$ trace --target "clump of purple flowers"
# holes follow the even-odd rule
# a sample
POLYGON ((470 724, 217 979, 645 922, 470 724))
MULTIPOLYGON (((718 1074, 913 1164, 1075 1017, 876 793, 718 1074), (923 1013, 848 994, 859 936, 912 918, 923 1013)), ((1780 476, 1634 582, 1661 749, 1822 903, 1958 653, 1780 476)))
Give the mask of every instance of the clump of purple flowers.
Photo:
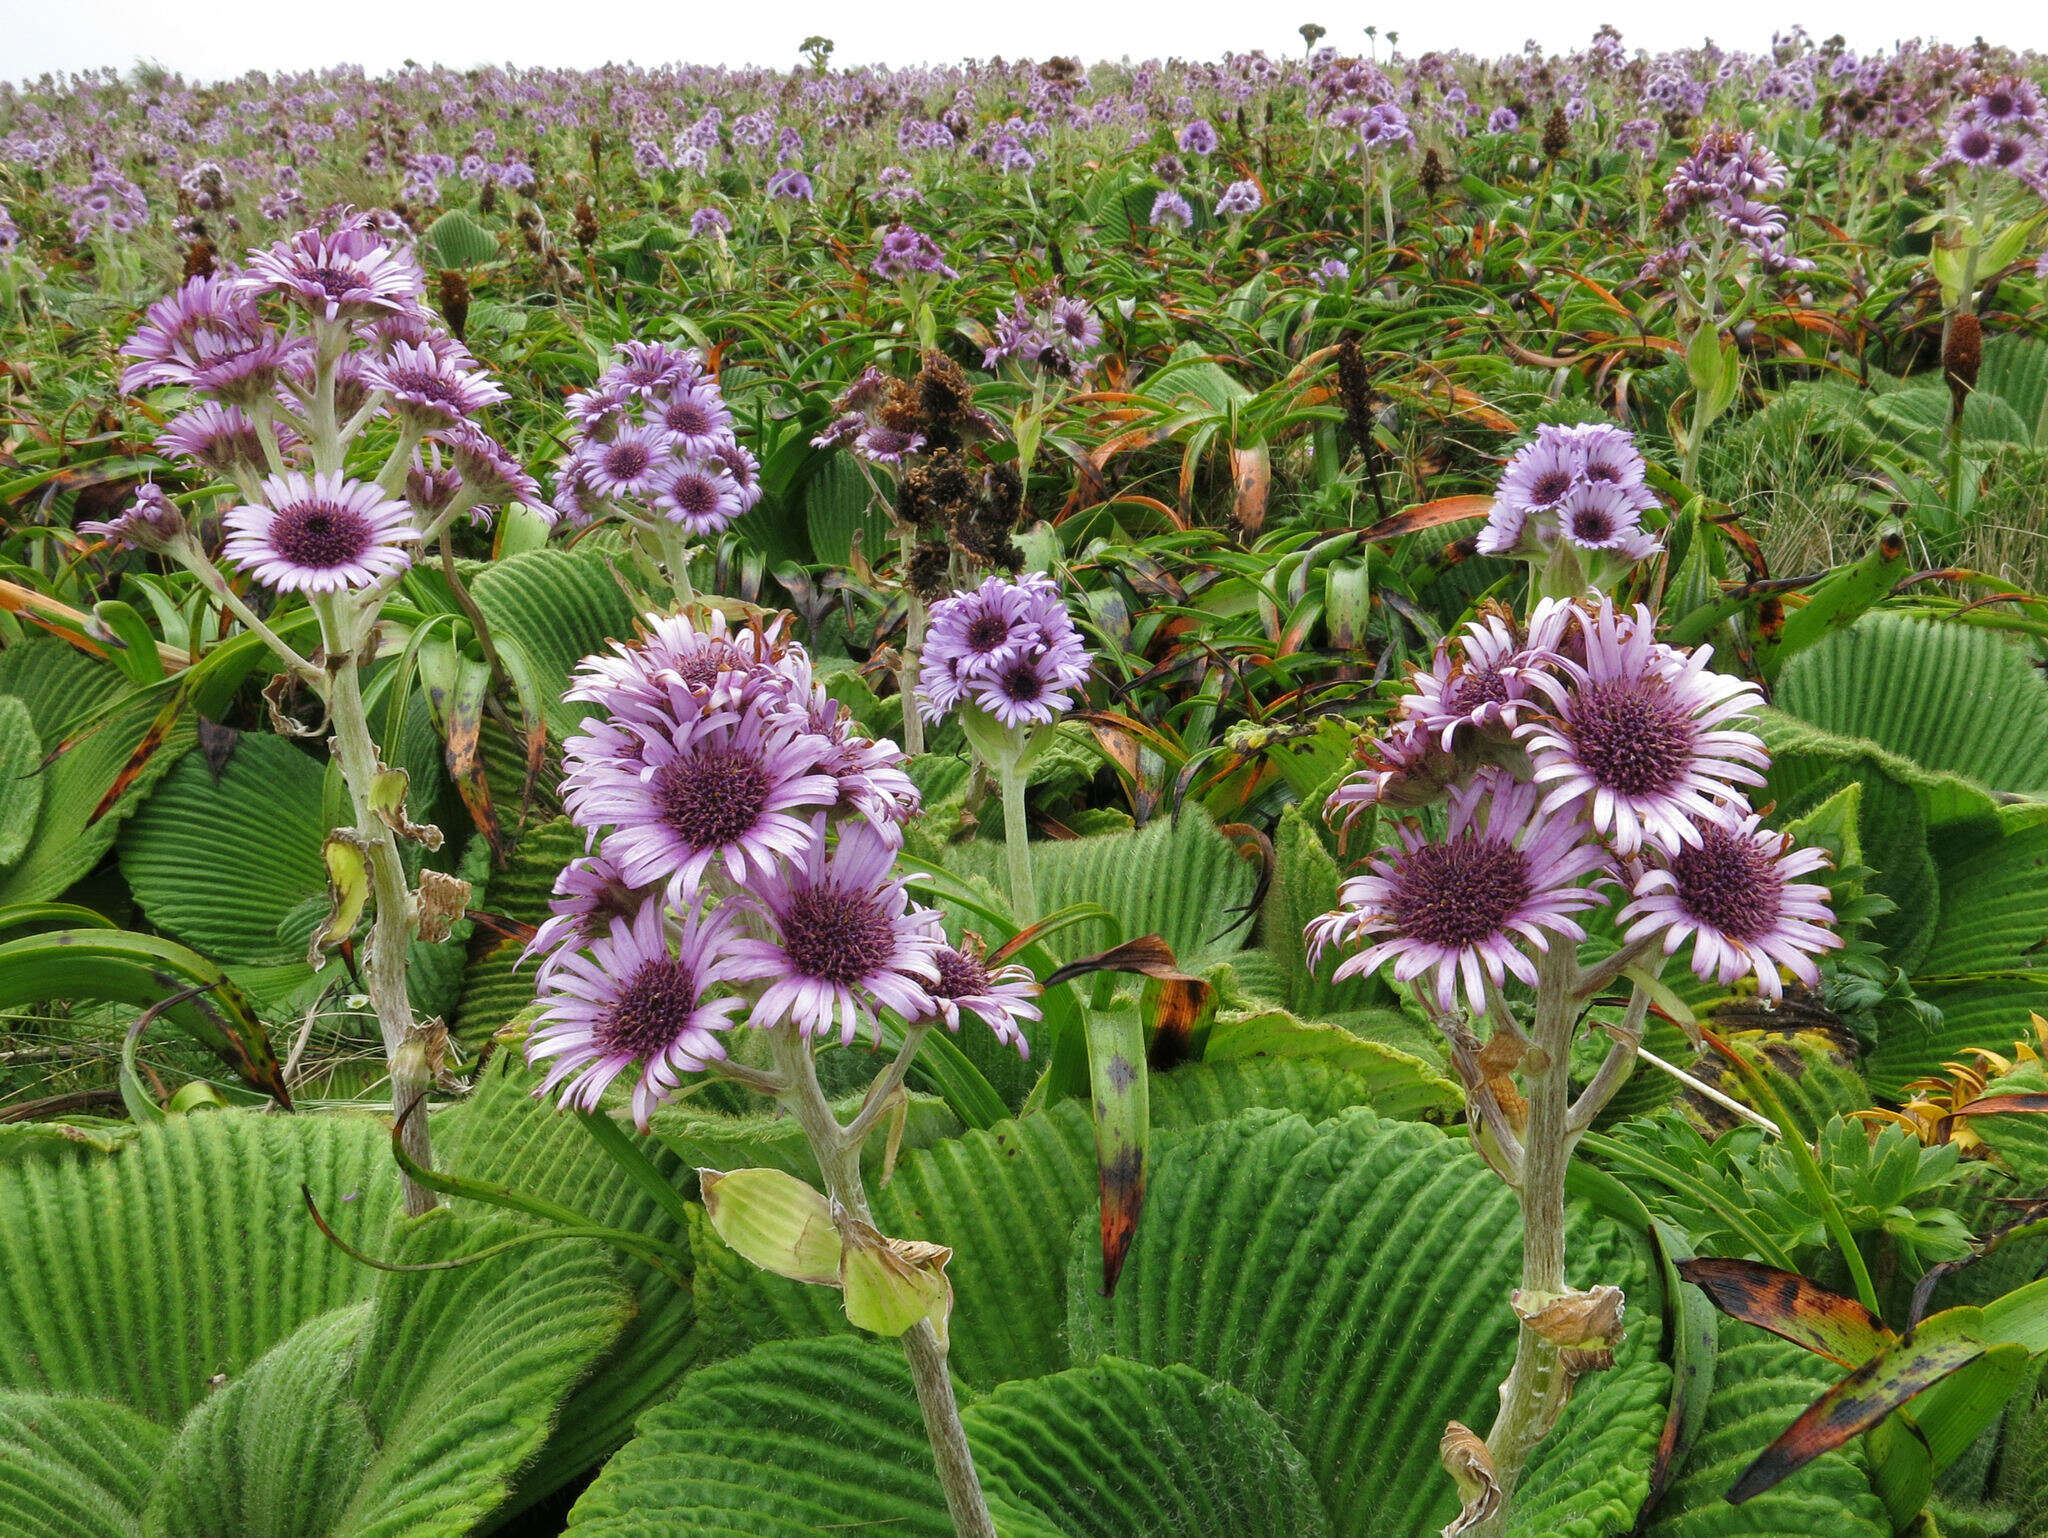
POLYGON ((963 705, 979 711, 1008 728, 1049 725, 1073 706, 1071 695, 1086 683, 1092 659, 1073 624, 1057 584, 1043 573, 1026 573, 1013 580, 991 575, 977 588, 941 600, 931 611, 918 686, 919 710, 934 722, 963 705))
POLYGON ((1219 197, 1213 211, 1216 217, 1236 220, 1248 217, 1263 207, 1264 195, 1257 182, 1246 178, 1229 184, 1219 197))
POLYGON ((1576 944, 1585 937, 1572 912, 1614 903, 1609 889, 1626 894, 1626 942, 1639 956, 1692 943, 1694 971, 1726 985, 1749 975, 1768 998, 1781 994, 1780 966, 1809 988, 1820 984, 1813 956, 1837 946, 1823 889, 1792 880, 1825 862, 1815 851, 1788 852, 1784 838, 1761 831, 1744 789, 1762 783, 1768 752, 1741 721, 1762 702, 1753 685, 1709 670, 1711 647, 1685 651, 1655 640, 1649 610, 1620 611, 1607 600, 1542 600, 1525 626, 1490 610, 1418 672, 1391 725, 1368 749, 1368 766, 1328 797, 1327 815, 1350 820, 1372 806, 1407 814, 1448 797, 1450 819, 1443 835, 1403 822, 1396 845, 1340 890, 1340 907, 1308 926, 1313 949, 1372 943, 1339 972, 1349 976, 1391 961, 1398 983, 1430 975, 1424 1002, 1447 1015, 1460 1006, 1491 1016, 1509 976, 1531 983, 1554 938, 1576 944))
MULTIPOLYGON (((1665 184, 1660 223, 1678 230, 1694 215, 1715 233, 1714 250, 1731 237, 1749 251, 1766 274, 1812 271, 1815 263, 1786 249, 1787 222, 1783 210, 1763 199, 1787 186, 1790 174, 1781 159, 1751 133, 1716 127, 1704 134, 1693 152, 1680 161, 1665 184)), ((1682 243, 1645 264, 1644 276, 1666 276, 1692 256, 1699 242, 1682 243)), ((1718 281, 1719 273, 1708 273, 1708 282, 1718 281)))
POLYGON ((1642 513, 1658 505, 1646 483, 1647 467, 1629 432, 1611 424, 1545 425, 1510 458, 1476 547, 1482 554, 1515 556, 1529 561, 1536 571, 1540 594, 1571 597, 1590 587, 1605 588, 1636 563, 1656 553, 1661 545, 1641 524, 1642 513))
POLYGON ((717 535, 760 500, 758 462, 737 440, 730 408, 699 353, 662 343, 621 343, 618 360, 591 388, 569 397, 567 452, 557 473, 555 507, 577 524, 616 512, 662 540, 699 539, 717 535))
POLYGON ((2039 194, 2048 195, 2048 112, 2039 89, 2032 81, 2017 76, 1987 80, 1951 113, 1942 148, 1929 170, 1952 166, 2010 176, 2039 194))
POLYGON ((1023 296, 1017 296, 1010 311, 998 317, 993 330, 994 340, 984 353, 984 367, 993 370, 1010 360, 1030 371, 1063 380, 1082 382, 1093 369, 1104 334, 1101 321, 1084 301, 1046 289, 1029 306, 1023 296))
POLYGON ((920 806, 895 744, 866 739, 813 675, 807 655, 770 623, 734 628, 714 611, 700 624, 685 614, 649 618, 642 638, 585 661, 567 695, 598 710, 565 745, 565 805, 591 846, 560 875, 550 918, 527 951, 539 960, 540 1021, 525 1050, 549 1069, 539 1092, 591 1110, 616 1078, 637 1072, 630 1103, 639 1125, 691 1075, 728 1064, 732 1032, 744 1028, 849 1042, 887 1011, 919 1031, 941 1021, 957 1031, 962 1010, 980 1017, 999 1038, 1028 1053, 1026 1024, 1040 1015, 1024 968, 984 966, 973 944, 949 945, 936 912, 915 903, 894 865, 904 823, 920 806))

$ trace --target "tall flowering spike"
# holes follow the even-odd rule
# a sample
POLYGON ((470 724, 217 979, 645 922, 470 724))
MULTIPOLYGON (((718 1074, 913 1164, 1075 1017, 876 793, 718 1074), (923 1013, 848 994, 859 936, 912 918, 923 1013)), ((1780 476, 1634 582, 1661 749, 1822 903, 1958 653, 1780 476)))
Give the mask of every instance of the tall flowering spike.
POLYGON ((1040 573, 1028 573, 1014 580, 991 575, 978 587, 940 601, 932 608, 918 684, 919 710, 928 719, 937 720, 967 701, 1006 726, 1048 725, 1072 707, 1072 692, 1084 686, 1092 664, 1054 580, 1040 573))
POLYGON ((1537 975, 1527 950, 1547 951, 1553 936, 1575 944, 1585 933, 1571 915, 1605 900, 1581 882, 1608 873, 1611 862, 1603 849, 1582 839, 1577 819, 1539 807, 1537 788, 1485 769, 1450 795, 1447 837, 1432 841, 1410 824, 1397 828, 1398 846, 1370 863, 1370 873, 1348 879, 1339 890, 1340 907, 1306 926, 1312 962, 1331 944, 1347 947, 1371 941, 1336 969, 1337 980, 1366 974, 1391 961, 1395 978, 1405 984, 1428 973, 1431 998, 1446 1013, 1456 1010, 1460 991, 1475 1014, 1487 1010, 1487 981, 1500 986, 1510 975, 1533 985, 1537 975))
POLYGON ((1691 941, 1691 965, 1697 976, 1726 986, 1752 974, 1762 995, 1775 1001, 1782 995, 1781 967, 1810 989, 1820 983, 1813 957, 1844 942, 1825 927, 1834 919, 1826 887, 1793 879, 1826 866, 1827 856, 1817 849, 1793 847, 1789 836, 1761 829, 1759 814, 1751 813, 1733 821, 1701 824, 1698 841, 1652 864, 1634 881, 1633 900, 1617 915, 1630 941, 1662 934, 1666 956, 1691 941))
POLYGON ((1580 611, 1576 627, 1583 660, 1564 660, 1560 674, 1537 675, 1533 681, 1552 701, 1553 715, 1527 723, 1519 732, 1533 761, 1533 780, 1546 789, 1545 809, 1553 811, 1583 800, 1591 827, 1609 838, 1618 854, 1629 855, 1648 845, 1672 854, 1701 842, 1700 823, 1729 820, 1743 800, 1741 786, 1761 784, 1769 755, 1756 735, 1725 725, 1750 713, 1763 701, 1753 684, 1707 670, 1710 646, 1685 654, 1655 641, 1648 609, 1622 614, 1605 598, 1594 611, 1580 611))
POLYGON ((544 1095, 563 1087, 563 1103, 594 1111, 607 1085, 636 1063, 642 1070, 631 1097, 635 1122, 645 1131, 652 1109, 678 1089, 683 1074, 699 1071, 727 1054, 719 1033, 731 1028, 744 999, 713 992, 736 975, 731 946, 735 921, 731 911, 674 914, 659 903, 648 902, 630 919, 612 918, 608 933, 583 948, 560 951, 540 982, 541 1022, 528 1040, 527 1056, 536 1063, 554 1059, 538 1091, 544 1095))
POLYGON ((774 869, 749 887, 750 899, 772 931, 773 939, 743 939, 734 944, 736 975, 766 981, 748 1022, 763 1027, 790 1020, 804 1035, 826 1035, 836 1028, 842 1042, 851 1042, 878 1004, 913 1020, 936 1012, 927 988, 939 980, 934 916, 911 905, 904 882, 893 874, 896 846, 868 824, 850 824, 829 854, 822 839, 814 841, 804 857, 774 869))
POLYGON ((352 480, 338 472, 314 474, 291 472, 261 482, 262 501, 235 507, 223 517, 229 536, 223 549, 228 560, 276 590, 327 593, 369 586, 381 578, 404 570, 412 560, 405 543, 418 541, 421 532, 411 525, 408 504, 390 499, 374 484, 352 480))

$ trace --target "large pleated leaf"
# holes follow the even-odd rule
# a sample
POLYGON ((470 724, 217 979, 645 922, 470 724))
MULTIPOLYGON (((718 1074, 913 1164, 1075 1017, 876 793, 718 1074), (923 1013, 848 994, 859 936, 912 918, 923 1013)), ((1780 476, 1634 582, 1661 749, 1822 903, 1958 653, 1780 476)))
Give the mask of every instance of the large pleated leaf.
POLYGON ((2037 337, 2014 333, 1987 338, 1983 347, 1982 362, 1976 385, 1976 393, 1998 397, 2028 426, 2030 443, 2048 446, 2048 343, 2037 337))
POLYGON ((894 1538, 951 1538, 953 1530, 939 1490, 907 1366, 895 1344, 839 1335, 827 1340, 774 1343, 691 1374, 673 1400, 643 1415, 636 1437, 614 1457, 572 1510, 568 1530, 578 1538, 684 1538, 711 1534, 748 1534, 763 1538, 813 1538, 824 1532, 883 1532, 894 1538))
POLYGON ((1771 1538, 1791 1534, 1827 1534, 1831 1538, 1888 1538, 1892 1527, 1861 1466, 1861 1454, 1830 1451, 1778 1486, 1738 1506, 1727 1503, 1726 1493, 1743 1471, 1841 1372, 1823 1359, 1746 1324, 1723 1319, 1713 1389, 1700 1433, 1677 1479, 1655 1507, 1645 1538, 1771 1538))
MULTIPOLYGON (((567 1206, 600 1225, 642 1233, 685 1254, 688 1238, 660 1204, 626 1179, 577 1118, 531 1096, 539 1077, 513 1054, 503 1053, 485 1071, 471 1097, 435 1126, 448 1168, 470 1178, 502 1185, 567 1206)), ((636 1416, 667 1395, 679 1378, 703 1359, 694 1341, 697 1321, 691 1293, 642 1262, 613 1253, 606 1260, 634 1298, 634 1316, 596 1367, 574 1392, 543 1452, 521 1473, 517 1495, 521 1502, 541 1498, 626 1440, 636 1416)), ((676 1157, 651 1139, 640 1139, 641 1147, 656 1169, 675 1182, 688 1178, 676 1157)), ((456 1210, 481 1216, 482 1207, 458 1200, 456 1210)))
POLYGON ((567 550, 547 548, 519 553, 486 566, 472 580, 471 593, 492 630, 500 652, 526 695, 540 704, 557 736, 574 730, 590 708, 561 698, 570 672, 583 657, 603 650, 609 640, 629 638, 636 616, 601 552, 594 549, 567 550))
POLYGON ((2006 835, 1952 860, 1938 862, 1943 898, 1939 922, 1916 971, 1925 976, 1941 977, 2034 970, 2040 967, 2044 948, 2048 948, 2048 823, 2009 830, 2006 835))
MULTIPOLYGON (((1102 1299, 1093 1246, 1069 1248, 1069 1341, 1077 1364, 1115 1353, 1163 1365, 1181 1361, 1244 1389, 1273 1413, 1308 1460, 1337 1533, 1425 1534, 1456 1513, 1453 1487, 1437 1464, 1436 1443, 1449 1419, 1488 1424, 1495 1388, 1511 1357, 1516 1322, 1505 1301, 1519 1274, 1519 1225, 1512 1196, 1469 1149, 1434 1129, 1354 1111, 1316 1128, 1299 1116, 1261 1110, 1186 1135, 1158 1157, 1138 1235, 1114 1299, 1102 1299)), ((1532 1469, 1530 1511, 1544 1513, 1538 1530, 1598 1538, 1646 1496, 1649 1457, 1662 1421, 1666 1370, 1657 1358, 1662 1306, 1640 1236, 1574 1208, 1568 1251, 1575 1283, 1614 1282, 1630 1293, 1629 1334, 1614 1370, 1587 1386, 1547 1450, 1572 1462, 1570 1476, 1532 1469)))
POLYGON ((1280 967, 1278 1000, 1305 1019, 1327 1020, 1342 1013, 1392 1003, 1392 994, 1377 977, 1353 978, 1340 983, 1329 980, 1338 958, 1326 955, 1319 969, 1310 967, 1303 929, 1313 919, 1337 906, 1337 893, 1342 877, 1339 864, 1299 803, 1284 811, 1274 836, 1275 872, 1261 915, 1261 939, 1280 967))
MULTIPOLYGON (((1343 1104, 1368 1104, 1383 1115, 1399 1119, 1446 1116, 1463 1108, 1462 1090, 1427 1061, 1397 1048, 1357 1035, 1338 1024, 1304 1021, 1283 1010, 1220 1011, 1213 1025, 1204 1058, 1204 1063, 1310 1060, 1341 1071, 1352 1082, 1353 1094, 1343 1104)), ((1293 1106, 1288 1100, 1266 1099, 1255 1103, 1293 1106)))
POLYGON ((2048 1013, 2048 974, 2034 973, 2023 979, 1920 985, 1917 994, 1941 1014, 1937 1024, 1902 1011, 1884 1016, 1879 1040, 1862 1065, 1873 1090, 1880 1096, 1899 1098, 1911 1081, 1938 1070, 1947 1061, 1966 1058, 1973 1047, 2005 1052, 2017 1036, 2024 1033, 2030 1013, 2048 1013))
POLYGON ((349 1391, 352 1364, 375 1307, 368 1300, 314 1317, 192 1412, 177 1437, 145 1515, 148 1538, 315 1538, 329 1532, 377 1450, 367 1418, 349 1391))
MULTIPOLYGON (((1049 913, 1074 903, 1097 903, 1119 917, 1123 940, 1157 932, 1185 966, 1204 956, 1239 951, 1249 942, 1251 926, 1242 913, 1257 888, 1257 872, 1199 808, 1189 807, 1176 819, 1161 818, 1139 829, 1068 840, 1039 840, 1032 842, 1039 907, 1049 913)), ((1115 942, 1101 922, 1082 922, 1052 938, 1051 947, 1064 959, 1103 949, 1115 942)), ((948 850, 945 863, 964 874, 996 878, 1003 854, 994 843, 971 843, 948 850)), ((977 920, 963 914, 959 922, 971 929, 977 920)))
MULTIPOLYGON (((361 1405, 380 1451, 335 1528, 348 1538, 425 1538, 465 1534, 510 1498, 516 1473, 541 1450, 570 1391, 611 1348, 631 1314, 632 1302, 603 1249, 585 1241, 548 1241, 461 1268, 386 1275, 358 1356, 351 1391, 361 1405)), ((409 1226, 397 1250, 411 1264, 455 1258, 515 1235, 522 1226, 507 1219, 477 1220, 440 1212, 409 1226)))
POLYGON ((298 905, 327 892, 321 849, 326 828, 322 805, 324 767, 280 736, 244 732, 216 778, 203 755, 188 755, 168 774, 123 830, 119 847, 122 872, 151 923, 201 952, 222 961, 264 964, 303 960, 306 943, 279 937, 279 925, 298 905))
POLYGON ((171 1434, 132 1410, 98 1399, 0 1391, 0 1531, 32 1538, 139 1538, 142 1513, 171 1434))
MULTIPOLYGON (((53 899, 91 871, 114 842, 121 826, 194 740, 189 718, 170 726, 152 752, 132 763, 152 726, 159 701, 120 708, 88 735, 79 738, 41 772, 41 809, 26 850, 0 880, 0 904, 53 899), (131 777, 100 816, 93 816, 125 772, 131 777)), ((53 637, 33 637, 0 651, 0 694, 21 698, 45 756, 57 751, 90 714, 121 696, 128 686, 118 670, 90 658, 53 637)))
POLYGON ((1307 1465, 1271 1416, 1247 1395, 1183 1366, 1156 1368, 1111 1357, 1054 1376, 1003 1385, 968 1407, 962 1418, 982 1479, 994 1499, 1038 1511, 1070 1538, 1317 1538, 1331 1531, 1307 1465))
POLYGON ((874 507, 868 483, 851 456, 843 453, 827 457, 806 485, 803 494, 806 524, 814 561, 830 567, 844 568, 849 562, 857 536, 866 561, 879 562, 888 546, 891 525, 887 516, 874 507))
POLYGON ((0 1387, 104 1398, 125 1404, 165 1426, 176 1425, 222 1374, 231 1379, 309 1318, 368 1296, 377 1274, 346 1257, 318 1233, 301 1203, 300 1184, 305 1182, 332 1226, 352 1243, 375 1252, 383 1248, 398 1202, 387 1133, 373 1117, 349 1115, 271 1116, 248 1110, 178 1117, 140 1133, 110 1154, 78 1149, 0 1166, 0 1387))
POLYGON ((1779 707, 1830 731, 1870 741, 1925 768, 1957 773, 2000 791, 2048 793, 2048 687, 2023 648, 1992 630, 1876 611, 1794 658, 1785 668, 1776 693, 1779 707))
POLYGON ((43 783, 37 772, 43 750, 28 705, 12 695, 0 695, 0 871, 16 863, 27 849, 41 811, 43 783))

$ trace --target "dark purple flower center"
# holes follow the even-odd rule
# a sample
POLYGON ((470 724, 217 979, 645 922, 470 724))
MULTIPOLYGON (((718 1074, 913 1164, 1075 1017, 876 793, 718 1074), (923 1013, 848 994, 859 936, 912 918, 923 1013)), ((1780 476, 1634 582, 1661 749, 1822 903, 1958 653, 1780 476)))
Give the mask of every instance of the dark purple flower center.
POLYGON ((1990 155, 1993 145, 1993 139, 1989 132, 1981 128, 1970 128, 1963 133, 1958 144, 1959 153, 1966 159, 1980 160, 1990 155))
POLYGON ((1507 843, 1468 832, 1446 842, 1423 844, 1402 859, 1389 904, 1389 915, 1404 934, 1437 946, 1456 947, 1472 946, 1496 934, 1532 895, 1526 856, 1507 843))
POLYGON ((1746 834, 1711 824, 1701 827, 1702 846, 1684 849, 1671 862, 1681 906, 1697 921, 1739 941, 1750 942, 1765 936, 1779 919, 1784 885, 1769 851, 1746 834))
POLYGON ((792 899, 782 922, 783 948, 794 973, 845 986, 857 984, 887 968, 897 949, 897 934, 889 917, 873 894, 826 884, 801 890, 792 899))
POLYGON ((296 566, 324 570, 345 566, 359 560, 375 541, 370 521, 354 509, 319 500, 291 503, 277 510, 270 528, 270 542, 279 554, 296 566))
POLYGON ((1496 667, 1464 670, 1452 679, 1442 695, 1442 708, 1447 714, 1465 715, 1487 704, 1505 704, 1509 698, 1507 681, 1496 667))
POLYGON ((652 457, 647 447, 636 440, 623 440, 608 446, 602 460, 603 468, 611 477, 622 482, 635 480, 644 474, 651 463, 652 457))
POLYGON ((674 481, 669 497, 680 510, 693 515, 704 515, 717 509, 719 499, 715 486, 703 476, 685 475, 674 481))
POLYGON ((436 372, 424 369, 409 369, 391 372, 392 383, 405 394, 431 403, 461 407, 461 391, 458 383, 436 372))
POLYGON ((1530 503, 1540 507, 1546 507, 1560 500, 1571 487, 1572 475, 1568 470, 1560 467, 1548 470, 1536 478, 1530 488, 1530 503))
POLYGON ((1616 530, 1616 521, 1606 509, 1595 506, 1576 508, 1571 515, 1571 530, 1573 537, 1583 543, 1595 544, 1611 539, 1616 530))
POLYGON ((1620 464, 1607 460, 1594 458, 1588 460, 1583 470, 1584 477, 1589 481, 1619 484, 1623 481, 1623 472, 1620 464))
POLYGON ((698 436, 712 429, 712 416, 702 403, 690 397, 682 397, 671 402, 664 412, 664 424, 669 430, 685 435, 698 436))
POLYGON ((2025 154, 2025 147, 2018 139, 2004 138, 1997 141, 1992 156, 1994 163, 2000 168, 2009 168, 2019 162, 2025 154))
POLYGON ((678 958, 656 958, 645 961, 597 1024, 594 1035, 603 1051, 647 1059, 668 1048, 681 1036, 697 1005, 698 988, 690 968, 678 958))
POLYGON ((686 684, 693 686, 707 686, 715 682, 720 674, 729 670, 739 670, 747 666, 748 660, 729 642, 719 641, 699 648, 677 665, 675 671, 686 684))
POLYGON ((2016 99, 2010 90, 1995 89, 1983 99, 1986 110, 1992 117, 2002 120, 2015 114, 2017 109, 2016 99))
POLYGON ((1027 704, 1039 700, 1045 692, 1046 682, 1028 662, 1020 662, 1007 669, 1000 675, 999 684, 1003 694, 1014 703, 1027 704))
POLYGON ((363 287, 360 274, 352 270, 326 266, 307 269, 305 275, 306 280, 326 296, 335 299, 345 298, 360 291, 363 287))
POLYGON ((938 984, 927 989, 937 998, 958 999, 986 995, 993 984, 987 970, 978 960, 958 950, 946 948, 938 952, 935 959, 939 977, 938 984))
POLYGON ((657 772, 652 786, 665 823, 692 849, 717 848, 738 840, 756 825, 764 809, 770 787, 769 775, 754 757, 731 748, 701 748, 672 759, 657 772))
POLYGON ((969 649, 978 654, 989 654, 1008 640, 1011 628, 1007 620, 997 613, 985 611, 976 615, 966 626, 964 638, 969 649))
POLYGON ((1627 797, 1648 797, 1670 792, 1682 782, 1697 740, 1698 724, 1656 680, 1628 680, 1596 684, 1579 692, 1573 700, 1571 730, 1576 758, 1600 785, 1627 797))

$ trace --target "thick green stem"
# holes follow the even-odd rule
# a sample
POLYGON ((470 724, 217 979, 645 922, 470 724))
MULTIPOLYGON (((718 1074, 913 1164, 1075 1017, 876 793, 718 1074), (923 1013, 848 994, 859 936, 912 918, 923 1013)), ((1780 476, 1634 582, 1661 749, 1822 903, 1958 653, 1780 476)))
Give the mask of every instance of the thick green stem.
POLYGON ((899 536, 899 568, 903 574, 908 608, 904 646, 899 654, 898 687, 903 717, 903 747, 906 754, 916 756, 924 752, 924 722, 918 711, 916 693, 927 616, 924 601, 909 584, 908 575, 913 549, 913 533, 906 529, 899 536))
MULTIPOLYGON (((365 977, 386 1053, 394 1109, 400 1119, 402 1143, 409 1157, 423 1168, 432 1168, 429 1126, 422 1101, 431 1087, 432 1073, 424 1043, 417 1038, 409 997, 407 955, 414 928, 413 908, 394 831, 371 809, 370 796, 379 761, 361 690, 358 659, 352 647, 333 659, 328 703, 333 730, 333 753, 347 785, 370 869, 374 910, 365 977)), ((408 1177, 403 1180, 404 1209, 410 1217, 432 1210, 438 1198, 408 1177)))
POLYGON ((1013 915, 1020 924, 1031 924, 1039 915, 1025 801, 1026 784, 1021 752, 1012 751, 997 768, 1001 791, 1010 898, 1013 915))
MULTIPOLYGON (((945 1350, 928 1320, 921 1320, 901 1337, 940 1480, 958 1538, 995 1538, 995 1530, 959 1415, 945 1350)), ((797 1119, 820 1166, 828 1194, 852 1217, 871 1224, 860 1167, 860 1147, 866 1132, 841 1126, 819 1086, 809 1044, 787 1023, 769 1032, 777 1068, 788 1087, 782 1101, 797 1119)), ((913 1053, 906 1049, 883 1077, 898 1082, 913 1053)), ((879 1079, 869 1098, 873 1105, 892 1092, 894 1086, 879 1079)))

